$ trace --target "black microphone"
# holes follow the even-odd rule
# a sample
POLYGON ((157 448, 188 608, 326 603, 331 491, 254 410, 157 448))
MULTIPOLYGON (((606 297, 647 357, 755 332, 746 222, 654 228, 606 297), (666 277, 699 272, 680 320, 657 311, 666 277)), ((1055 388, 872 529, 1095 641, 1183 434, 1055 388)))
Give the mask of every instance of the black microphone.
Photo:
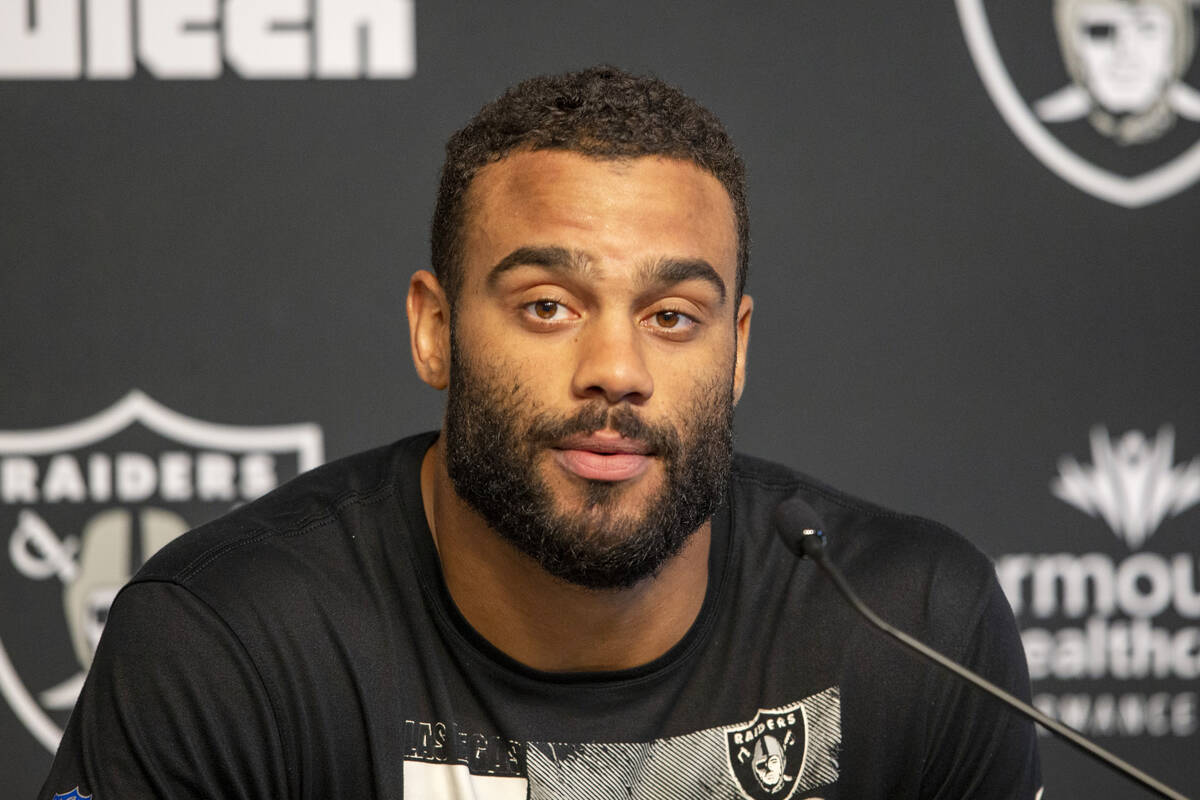
POLYGON ((825 552, 825 536, 820 519, 810 505, 794 495, 780 503, 773 516, 774 525, 786 547, 799 558, 808 557, 823 569, 846 600, 875 627, 912 650, 1007 704, 1021 714, 1067 741, 1072 745, 1155 793, 1170 800, 1189 800, 1185 796, 1126 762, 1088 739, 1073 729, 1051 718, 1033 706, 1012 695, 979 675, 945 656, 880 618, 855 594, 842 574, 828 559, 825 552))

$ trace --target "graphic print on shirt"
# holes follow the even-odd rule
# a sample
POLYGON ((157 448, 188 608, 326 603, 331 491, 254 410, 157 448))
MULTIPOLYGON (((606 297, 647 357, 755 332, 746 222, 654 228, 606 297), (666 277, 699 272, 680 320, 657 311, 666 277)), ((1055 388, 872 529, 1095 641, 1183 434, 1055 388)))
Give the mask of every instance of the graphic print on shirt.
POLYGON ((806 750, 804 707, 800 702, 787 707, 770 711, 761 710, 752 721, 743 727, 727 731, 727 743, 731 769, 743 792, 756 800, 787 800, 791 797, 803 769, 806 750))
POLYGON ((841 738, 840 693, 836 686, 805 699, 775 708, 758 710, 751 720, 647 742, 592 743, 526 742, 523 760, 498 747, 501 740, 479 734, 460 733, 454 726, 441 725, 442 739, 437 738, 438 724, 412 723, 415 736, 425 729, 431 733, 430 748, 405 748, 404 797, 410 800, 458 800, 469 797, 481 800, 598 800, 610 798, 739 797, 749 800, 786 800, 837 781, 841 738), (432 746, 441 741, 441 751, 432 746))

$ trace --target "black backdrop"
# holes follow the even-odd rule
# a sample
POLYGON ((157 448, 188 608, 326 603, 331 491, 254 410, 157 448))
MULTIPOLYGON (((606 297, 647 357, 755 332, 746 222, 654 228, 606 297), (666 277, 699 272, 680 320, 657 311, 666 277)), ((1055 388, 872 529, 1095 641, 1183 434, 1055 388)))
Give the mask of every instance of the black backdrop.
MULTIPOLYGON (((271 451, 277 481, 320 457, 333 458, 438 424, 441 398, 418 382, 409 362, 403 304, 408 275, 428 262, 427 229, 444 138, 507 85, 530 74, 608 62, 677 82, 721 116, 745 155, 750 173, 753 250, 750 291, 757 298, 747 392, 738 410, 738 448, 789 463, 859 495, 951 523, 1006 567, 1022 627, 1039 647, 1035 695, 1113 749, 1189 793, 1199 792, 1200 601, 1195 559, 1200 533, 1200 417, 1196 416, 1199 189, 1186 171, 1200 125, 1181 114, 1167 134, 1137 145, 1119 145, 1081 120, 1042 128, 1085 161, 1128 179, 1161 167, 1177 187, 1136 206, 1081 189, 1035 155, 1005 119, 976 67, 960 15, 981 9, 1017 96, 1027 105, 1071 81, 1055 43, 1050 4, 763 2, 415 2, 363 0, 393 21, 413 9, 413 35, 366 41, 372 56, 416 54, 412 73, 266 80, 239 74, 223 15, 214 34, 188 28, 226 56, 218 77, 175 79, 144 54, 134 73, 117 79, 35 77, 17 47, 31 6, 41 26, 65 19, 84 42, 121 42, 121 24, 84 34, 102 2, 0 0, 0 541, 0 686, 0 782, 12 796, 32 796, 51 759, 47 744, 70 706, 46 693, 80 670, 80 602, 69 589, 104 558, 88 549, 90 524, 108 507, 166 507, 193 525, 241 496, 220 490, 220 468, 205 469, 210 492, 199 489, 203 453, 249 475, 244 453, 271 451), (159 465, 159 493, 143 500, 132 458, 124 497, 88 472, 97 453, 113 462, 131 452, 159 465), (1153 487, 1172 501, 1160 515, 1134 502, 1104 518, 1101 488, 1153 487), (1076 463, 1091 502, 1069 503, 1052 491, 1064 456, 1076 463), (161 453, 182 453, 195 484, 171 495, 161 453), (264 445, 263 432, 172 423, 172 412, 228 426, 295 426, 264 445), (1142 653, 1108 654, 1134 645, 1133 617, 1150 626, 1142 653), (55 539, 33 537, 37 519, 47 523, 55 539), (139 391, 100 423, 94 416, 139 391), (1102 470, 1105 442, 1117 447, 1102 470)), ((1055 742, 1043 744, 1048 798, 1146 796, 1055 742)), ((193 19, 235 5, 199 0, 189 6, 193 19)), ((316 42, 320 20, 291 30, 316 42)), ((1183 83, 1200 87, 1200 69, 1190 61, 1183 83)), ((118 577, 145 552, 108 570, 118 577)), ((129 25, 147 25, 141 2, 129 25)), ((291 4, 316 13, 322 2, 291 4)))

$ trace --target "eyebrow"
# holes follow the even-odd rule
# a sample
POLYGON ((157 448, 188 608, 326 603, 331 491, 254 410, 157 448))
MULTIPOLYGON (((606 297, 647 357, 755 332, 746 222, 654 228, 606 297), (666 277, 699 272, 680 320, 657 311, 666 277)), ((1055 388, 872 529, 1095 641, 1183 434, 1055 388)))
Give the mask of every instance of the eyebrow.
POLYGON ((711 284, 719 294, 719 305, 724 305, 727 297, 726 285, 714 267, 704 259, 689 259, 661 258, 643 268, 639 276, 639 282, 644 287, 673 285, 691 280, 700 280, 711 284))
MULTIPOLYGON (((491 268, 486 279, 488 287, 492 289, 504 273, 521 266, 535 266, 562 273, 585 276, 593 270, 593 260, 588 253, 557 246, 525 246, 516 249, 504 257, 491 268)), ((727 297, 726 284, 711 264, 703 259, 684 259, 663 257, 648 263, 640 269, 637 279, 640 288, 645 289, 657 286, 668 286, 692 280, 699 280, 709 283, 719 294, 719 305, 724 305, 727 297)))
POLYGON ((491 289, 504 273, 520 266, 536 266, 558 272, 586 275, 591 269, 591 260, 588 254, 556 246, 527 246, 518 248, 507 255, 491 268, 486 280, 491 289))

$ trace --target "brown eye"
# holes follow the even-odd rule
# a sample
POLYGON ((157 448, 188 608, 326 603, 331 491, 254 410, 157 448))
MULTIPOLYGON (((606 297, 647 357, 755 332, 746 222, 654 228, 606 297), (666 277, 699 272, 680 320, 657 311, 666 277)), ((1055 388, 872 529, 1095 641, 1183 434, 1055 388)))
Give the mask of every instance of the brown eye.
POLYGON ((680 317, 680 313, 673 311, 660 311, 656 313, 656 320, 659 326, 665 328, 673 328, 678 324, 680 317))
POLYGON ((558 302, 546 300, 534 302, 533 309, 537 316, 543 319, 553 319, 557 313, 559 306, 558 302))

